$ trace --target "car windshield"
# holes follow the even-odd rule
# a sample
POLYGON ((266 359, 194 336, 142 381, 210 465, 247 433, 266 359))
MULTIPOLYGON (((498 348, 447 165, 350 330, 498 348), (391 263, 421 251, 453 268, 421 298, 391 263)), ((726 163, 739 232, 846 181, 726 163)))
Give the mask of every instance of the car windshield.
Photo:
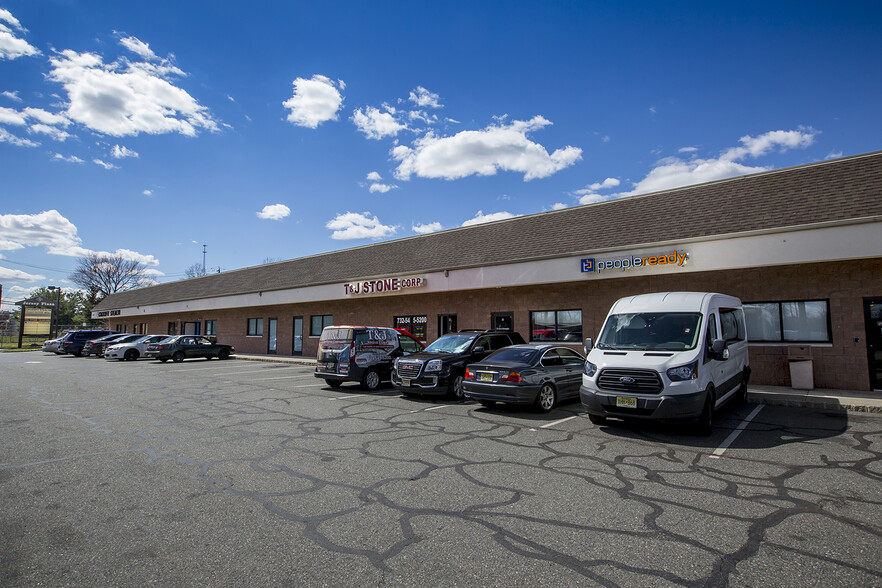
POLYGON ((694 349, 698 343, 702 315, 698 313, 667 312, 665 313, 635 313, 612 315, 608 318, 597 344, 598 349, 619 350, 638 350, 681 351, 694 349))
POLYGON ((536 349, 519 347, 508 347, 500 350, 484 359, 484 363, 490 362, 527 364, 531 364, 534 360, 538 352, 536 349))
POLYGON ((477 334, 449 334, 441 337, 425 348, 425 351, 440 353, 461 353, 466 351, 471 343, 477 336, 477 334))
POLYGON ((322 331, 320 339, 320 344, 323 344, 331 342, 348 342, 352 337, 352 330, 348 328, 333 328, 327 327, 322 331))

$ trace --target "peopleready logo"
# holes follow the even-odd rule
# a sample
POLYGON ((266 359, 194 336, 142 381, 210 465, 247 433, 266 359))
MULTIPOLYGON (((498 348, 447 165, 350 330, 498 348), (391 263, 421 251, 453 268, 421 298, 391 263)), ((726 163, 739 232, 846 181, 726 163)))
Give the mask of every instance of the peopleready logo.
POLYGON ((647 255, 638 257, 631 256, 607 260, 597 260, 593 258, 586 258, 581 260, 582 268, 582 273, 598 273, 604 271, 616 269, 625 271, 631 268, 647 266, 668 265, 674 265, 680 267, 684 266, 689 256, 688 252, 676 250, 669 254, 656 255, 652 256, 647 255))

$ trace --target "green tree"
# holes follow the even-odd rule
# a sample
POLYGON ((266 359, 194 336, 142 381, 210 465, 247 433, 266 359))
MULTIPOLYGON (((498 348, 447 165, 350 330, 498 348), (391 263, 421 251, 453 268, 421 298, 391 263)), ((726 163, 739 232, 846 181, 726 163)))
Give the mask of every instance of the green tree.
POLYGON ((40 288, 35 290, 30 294, 29 298, 38 297, 43 298, 50 301, 59 303, 58 325, 65 325, 80 324, 83 322, 90 322, 88 317, 89 315, 84 314, 86 301, 84 295, 81 291, 72 289, 66 290, 62 288, 60 298, 57 290, 50 290, 47 288, 40 288))

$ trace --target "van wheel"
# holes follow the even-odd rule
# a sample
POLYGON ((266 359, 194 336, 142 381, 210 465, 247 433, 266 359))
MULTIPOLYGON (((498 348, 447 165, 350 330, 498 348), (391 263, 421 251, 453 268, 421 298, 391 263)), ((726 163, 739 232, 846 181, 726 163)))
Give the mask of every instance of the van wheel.
POLYGON ((748 384, 750 375, 750 369, 747 367, 745 367, 742 373, 742 378, 741 383, 735 397, 736 403, 743 404, 747 403, 748 388, 748 384))
POLYGON ((707 436, 712 435, 713 425, 714 392, 713 387, 708 387, 705 398, 704 406, 701 414, 696 424, 696 432, 700 435, 707 436))
POLYGON ((607 423, 607 418, 603 416, 591 414, 589 412, 588 417, 590 422, 595 425, 603 425, 607 423))
POLYGON ((549 412, 554 408, 557 402, 557 398, 555 388, 550 384, 546 383, 540 388, 535 401, 536 407, 543 412, 549 412))
POLYGON ((326 384, 332 388, 336 389, 341 387, 342 383, 340 380, 325 379, 326 384))
POLYGON ((379 388, 380 384, 380 378, 379 374, 375 369, 371 368, 366 371, 362 379, 361 385, 364 390, 370 391, 374 391, 379 388))

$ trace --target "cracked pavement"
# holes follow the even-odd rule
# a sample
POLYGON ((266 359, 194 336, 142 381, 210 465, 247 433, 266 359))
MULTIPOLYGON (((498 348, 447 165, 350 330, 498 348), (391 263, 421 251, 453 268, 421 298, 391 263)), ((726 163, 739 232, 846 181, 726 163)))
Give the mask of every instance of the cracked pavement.
POLYGON ((303 366, 230 361, 118 362, 32 353, 0 354, 0 583, 4 586, 133 586, 137 585, 294 586, 468 585, 483 586, 882 586, 882 415, 764 406, 724 451, 717 451, 756 406, 732 407, 719 412, 712 437, 697 437, 679 426, 591 425, 577 401, 543 415, 520 408, 404 398, 388 387, 370 395, 353 386, 332 390, 303 366))

